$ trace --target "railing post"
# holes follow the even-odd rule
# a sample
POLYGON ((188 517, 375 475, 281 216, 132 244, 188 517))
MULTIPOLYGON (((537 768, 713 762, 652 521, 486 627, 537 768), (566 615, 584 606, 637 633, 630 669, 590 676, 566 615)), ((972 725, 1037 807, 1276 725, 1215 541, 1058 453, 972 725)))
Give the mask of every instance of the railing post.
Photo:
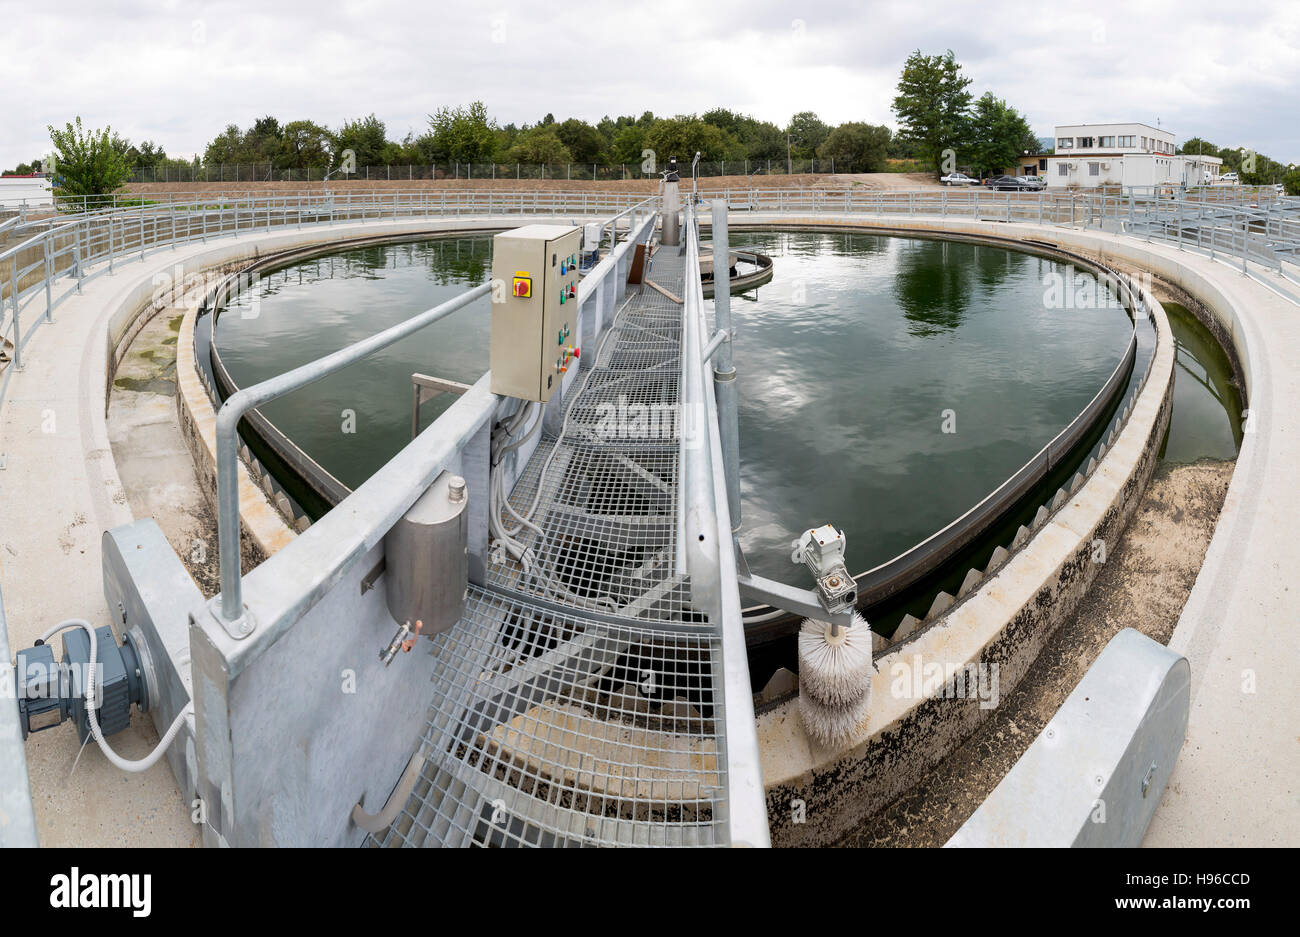
MULTIPOLYGON (((52 274, 51 240, 53 235, 48 232, 42 242, 45 274, 45 290, 47 303, 46 318, 47 323, 52 321, 52 290, 51 286, 52 274)), ((15 348, 19 336, 15 335, 15 348)))
POLYGON ((22 337, 18 296, 17 258, 15 254, 11 259, 11 271, 10 294, 12 309, 14 355, 14 367, 17 372, 23 370, 21 353, 22 337))
POLYGON ((75 227, 74 262, 75 275, 77 279, 77 292, 81 294, 81 288, 83 276, 82 259, 82 222, 78 222, 75 227))
POLYGON ((728 215, 726 201, 718 200, 712 203, 712 234, 715 325, 727 335, 716 353, 713 371, 723 464, 732 532, 740 528, 741 509, 739 472, 737 383, 732 351, 733 329, 730 302, 730 274, 728 215))

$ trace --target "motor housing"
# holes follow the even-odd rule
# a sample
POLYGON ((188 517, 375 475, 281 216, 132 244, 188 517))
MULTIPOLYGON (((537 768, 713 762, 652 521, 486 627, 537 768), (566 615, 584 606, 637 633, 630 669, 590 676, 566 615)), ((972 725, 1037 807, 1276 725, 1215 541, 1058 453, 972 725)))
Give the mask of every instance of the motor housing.
MULTIPOLYGON (((56 660, 53 646, 43 641, 16 654, 15 676, 22 737, 54 727, 69 719, 76 725, 80 742, 84 743, 91 735, 85 695, 89 675, 90 639, 83 628, 73 628, 63 634, 63 660, 56 660)), ((129 727, 131 705, 136 704, 143 713, 148 711, 148 689, 145 671, 131 633, 120 646, 110 626, 96 628, 96 713, 101 733, 107 737, 129 727)))

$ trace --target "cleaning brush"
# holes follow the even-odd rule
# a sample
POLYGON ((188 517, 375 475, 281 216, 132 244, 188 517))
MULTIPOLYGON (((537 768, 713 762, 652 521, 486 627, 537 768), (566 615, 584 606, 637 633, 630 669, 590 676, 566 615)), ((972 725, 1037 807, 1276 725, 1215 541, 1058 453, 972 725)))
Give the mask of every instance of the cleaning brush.
POLYGON ((867 719, 870 701, 870 691, 863 695, 860 700, 848 705, 827 705, 801 689, 799 696, 799 706, 805 730, 810 737, 825 746, 832 746, 845 740, 857 726, 867 719))
POLYGON ((829 622, 807 619, 802 624, 798 639, 800 707, 808 733, 823 744, 836 743, 849 735, 865 718, 870 699, 872 665, 872 640, 869 626, 861 616, 854 613, 851 626, 835 628, 829 622))

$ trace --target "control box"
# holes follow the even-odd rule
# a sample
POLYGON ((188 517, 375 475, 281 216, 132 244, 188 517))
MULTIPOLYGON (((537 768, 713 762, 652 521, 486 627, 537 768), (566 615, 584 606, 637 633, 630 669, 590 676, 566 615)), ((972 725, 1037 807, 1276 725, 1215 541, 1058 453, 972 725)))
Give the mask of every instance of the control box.
POLYGON ((543 402, 548 401, 569 368, 575 366, 580 353, 577 343, 577 294, 582 229, 576 226, 533 224, 498 234, 494 236, 490 350, 491 392, 524 400, 543 402))

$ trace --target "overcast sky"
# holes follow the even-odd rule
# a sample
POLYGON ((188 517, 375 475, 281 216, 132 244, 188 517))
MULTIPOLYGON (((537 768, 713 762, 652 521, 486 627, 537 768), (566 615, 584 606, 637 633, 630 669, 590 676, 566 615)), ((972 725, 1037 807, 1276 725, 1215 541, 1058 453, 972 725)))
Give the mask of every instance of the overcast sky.
POLYGON ((811 108, 829 123, 857 120, 894 125, 890 105, 901 66, 908 52, 954 50, 978 94, 989 89, 1025 113, 1039 136, 1050 136, 1055 123, 1133 120, 1162 125, 1182 139, 1199 134, 1222 146, 1247 146, 1285 162, 1300 162, 1300 1, 1101 0, 1085 3, 773 2, 766 0, 635 3, 452 3, 192 2, 181 0, 16 3, 0 0, 0 169, 37 157, 50 146, 46 126, 80 115, 89 127, 108 125, 134 141, 153 139, 172 156, 191 157, 230 122, 245 127, 263 113, 287 120, 308 118, 331 125, 375 111, 395 139, 422 129, 435 107, 482 99, 499 122, 535 122, 547 112, 597 121, 602 115, 697 112, 721 105, 784 125, 792 113, 811 108))

